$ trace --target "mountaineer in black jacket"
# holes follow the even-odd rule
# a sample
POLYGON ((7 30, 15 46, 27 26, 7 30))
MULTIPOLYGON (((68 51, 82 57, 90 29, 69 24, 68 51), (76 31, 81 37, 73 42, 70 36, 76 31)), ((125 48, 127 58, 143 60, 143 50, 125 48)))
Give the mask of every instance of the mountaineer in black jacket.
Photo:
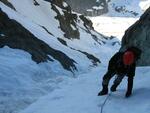
POLYGON ((124 52, 118 52, 110 59, 107 73, 104 75, 102 84, 103 88, 102 91, 99 92, 98 95, 99 96, 108 94, 108 85, 111 78, 116 74, 117 76, 115 80, 114 81, 113 85, 111 86, 111 90, 112 92, 116 91, 117 86, 118 86, 124 77, 125 76, 129 77, 128 78, 128 82, 127 91, 125 96, 128 97, 132 94, 133 82, 134 77, 135 75, 136 61, 140 58, 141 52, 141 50, 135 47, 131 47, 129 48, 124 52))

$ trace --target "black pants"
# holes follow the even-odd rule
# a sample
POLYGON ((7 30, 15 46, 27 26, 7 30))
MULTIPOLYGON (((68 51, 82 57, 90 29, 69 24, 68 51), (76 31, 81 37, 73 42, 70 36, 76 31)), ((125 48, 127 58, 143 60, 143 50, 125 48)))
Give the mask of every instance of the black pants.
MULTIPOLYGON (((110 80, 116 73, 114 71, 108 70, 106 74, 104 75, 102 85, 104 86, 108 86, 110 80)), ((114 81, 113 84, 118 86, 121 82, 125 75, 123 74, 121 75, 117 75, 117 76, 114 81)))
MULTIPOLYGON (((116 74, 114 71, 108 70, 106 74, 104 75, 102 84, 104 89, 105 87, 107 89, 110 79, 116 74)), ((129 76, 128 79, 127 92, 125 93, 130 95, 132 93, 133 83, 134 76, 129 76)), ((116 88, 121 82, 125 75, 126 74, 120 74, 119 76, 118 74, 113 83, 113 84, 116 88)))

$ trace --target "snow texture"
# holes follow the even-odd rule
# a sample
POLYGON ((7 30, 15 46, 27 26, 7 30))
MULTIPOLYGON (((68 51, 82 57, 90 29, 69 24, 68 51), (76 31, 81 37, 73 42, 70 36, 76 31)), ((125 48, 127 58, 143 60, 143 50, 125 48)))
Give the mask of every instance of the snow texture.
MULTIPOLYGON (((50 113, 48 112, 55 113, 100 113, 101 109, 101 107, 107 97, 108 96, 104 96, 98 97, 97 94, 101 88, 101 83, 102 77, 105 73, 106 69, 106 67, 102 67, 104 68, 96 68, 89 73, 80 75, 81 76, 75 79, 68 79, 66 84, 62 83, 60 89, 56 90, 53 92, 41 98, 26 109, 20 112, 21 113, 50 113)), ((149 97, 150 93, 149 82, 150 78, 149 75, 150 71, 150 67, 141 67, 137 68, 134 86, 133 95, 129 98, 125 98, 126 87, 127 79, 125 78, 121 84, 116 92, 111 94, 106 103, 103 109, 103 113, 149 113, 150 107, 149 97)))
MULTIPOLYGON (((58 41, 56 37, 63 37, 63 33, 59 28, 59 22, 55 19, 56 13, 51 9, 51 5, 49 3, 42 0, 35 0, 41 5, 37 6, 34 5, 32 0, 11 0, 12 5, 15 7, 16 11, 9 8, 0 1, 0 8, 5 12, 6 12, 10 19, 14 19, 21 24, 38 38, 42 40, 48 44, 52 47, 61 51, 65 53, 70 57, 74 59, 78 64, 78 72, 73 77, 72 73, 65 70, 63 68, 57 61, 37 64, 31 60, 31 55, 24 51, 16 49, 12 49, 6 46, 0 49, 0 113, 100 113, 102 104, 103 104, 107 96, 98 97, 97 94, 100 91, 101 87, 102 78, 105 73, 107 69, 108 62, 112 55, 120 48, 120 44, 114 44, 112 47, 112 43, 119 42, 116 38, 107 41, 100 36, 99 39, 106 42, 106 44, 101 45, 93 40, 90 34, 87 34, 84 29, 79 29, 81 34, 81 40, 71 40, 65 39, 69 47, 64 46, 58 41), (72 50, 71 48, 91 53, 101 60, 102 63, 97 66, 99 67, 93 67, 91 63, 86 56, 77 51, 72 50), (47 33, 41 26, 43 26, 55 36, 53 36, 47 33)), ((149 95, 150 95, 150 81, 150 67, 138 67, 136 71, 133 94, 129 99, 124 98, 126 90, 126 77, 118 88, 117 92, 111 94, 106 103, 103 110, 103 113, 149 113, 150 109, 149 95)), ((84 28, 83 24, 84 23, 80 22, 76 24, 82 28, 84 28)), ((120 26, 122 18, 118 18, 120 26)), ((134 4, 138 0, 132 0, 134 4)), ((104 28, 109 25, 104 24, 103 26, 104 28)), ((112 22, 113 18, 108 21, 112 22)), ((103 18, 104 22, 107 18, 103 18)), ((95 17, 93 20, 97 21, 95 17)), ((116 15, 120 15, 115 13, 116 15)), ((112 84, 112 80, 110 84, 112 84)))

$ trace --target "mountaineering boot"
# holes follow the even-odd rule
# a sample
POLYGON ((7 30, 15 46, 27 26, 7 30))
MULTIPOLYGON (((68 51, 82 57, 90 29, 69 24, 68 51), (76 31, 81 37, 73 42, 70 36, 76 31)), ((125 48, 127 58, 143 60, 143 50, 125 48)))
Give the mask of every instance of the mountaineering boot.
POLYGON ((114 84, 112 85, 110 90, 113 92, 115 92, 118 85, 116 84, 114 84))
POLYGON ((127 98, 131 96, 132 93, 129 91, 128 93, 127 91, 125 97, 127 98))
POLYGON ((98 96, 100 96, 108 94, 108 86, 106 85, 104 85, 102 91, 101 90, 98 94, 98 96))
POLYGON ((132 92, 133 84, 133 77, 128 77, 128 84, 127 91, 125 97, 127 97, 131 96, 132 92))
POLYGON ((107 90, 105 89, 104 91, 104 89, 98 93, 98 96, 100 96, 108 94, 108 88, 107 90))

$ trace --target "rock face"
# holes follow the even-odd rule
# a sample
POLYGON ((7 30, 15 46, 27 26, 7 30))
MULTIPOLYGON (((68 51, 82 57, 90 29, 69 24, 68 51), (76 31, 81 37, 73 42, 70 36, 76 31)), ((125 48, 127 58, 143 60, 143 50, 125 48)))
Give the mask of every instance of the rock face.
POLYGON ((142 50, 142 53, 141 58, 138 63, 138 64, 142 66, 146 66, 150 65, 150 58, 149 60, 150 52, 150 34, 149 36, 150 32, 150 8, 148 9, 147 9, 145 13, 141 16, 141 18, 126 31, 124 37, 123 35, 122 44, 122 48, 120 49, 124 49, 127 48, 131 46, 135 46, 142 50))
POLYGON ((7 0, 0 0, 2 2, 6 5, 15 10, 14 6, 7 0))
POLYGON ((79 13, 89 16, 95 16, 100 15, 104 13, 108 12, 108 5, 106 0, 65 0, 71 7, 73 10, 79 13))
POLYGON ((64 37, 69 38, 67 39, 71 38, 75 39, 79 39, 80 35, 80 34, 77 28, 76 23, 77 19, 77 15, 72 13, 71 9, 72 8, 68 5, 65 6, 64 4, 64 0, 44 0, 51 3, 52 9, 53 10, 57 13, 57 16, 55 17, 59 22, 61 30, 64 32, 64 37), (63 9, 63 11, 64 15, 62 15, 56 7, 57 6, 63 9), (75 29, 74 29, 70 26, 74 26, 75 29))
MULTIPOLYGON (((70 8, 66 7, 64 7, 62 8, 66 10, 63 10, 64 15, 61 14, 54 4, 50 4, 52 5, 52 9, 57 13, 57 16, 55 17, 58 21, 59 20, 60 27, 61 29, 64 33, 64 37, 68 38, 79 39, 80 35, 80 34, 76 25, 77 17, 77 15, 76 14, 72 14, 70 8), (74 30, 72 27, 70 26, 74 26, 74 30)), ((61 6, 60 4, 59 6, 61 6)))

